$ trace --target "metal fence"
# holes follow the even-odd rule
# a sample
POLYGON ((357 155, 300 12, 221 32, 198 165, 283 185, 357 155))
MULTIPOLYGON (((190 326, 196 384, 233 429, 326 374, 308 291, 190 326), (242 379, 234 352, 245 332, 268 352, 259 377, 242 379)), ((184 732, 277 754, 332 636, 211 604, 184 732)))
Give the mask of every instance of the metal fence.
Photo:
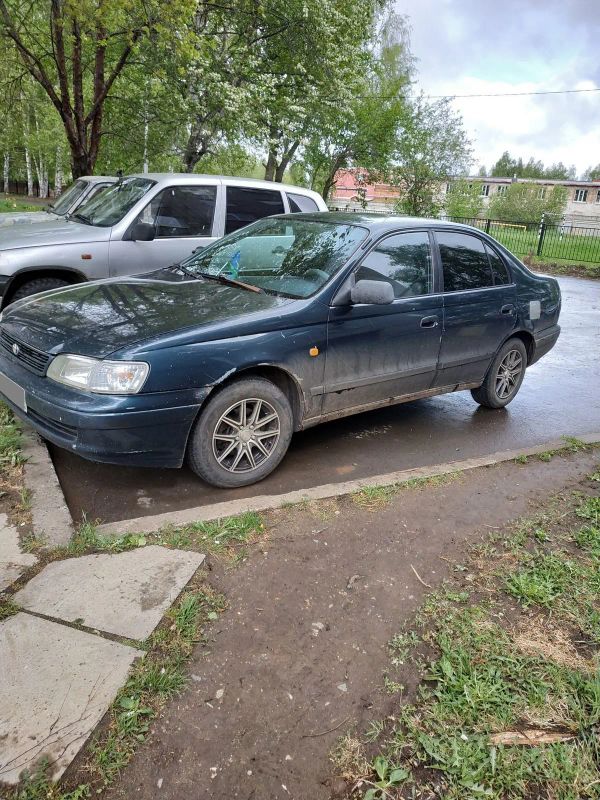
MULTIPOLYGON (((600 264, 600 226, 587 227, 565 222, 553 223, 544 221, 526 222, 504 221, 485 218, 464 218, 441 216, 440 219, 471 225, 485 231, 515 254, 522 256, 534 256, 549 261, 600 264)), ((331 203, 330 210, 347 210, 359 212, 364 210, 355 205, 331 203)), ((375 209, 368 207, 365 211, 383 214, 393 214, 392 209, 380 207, 375 209)))

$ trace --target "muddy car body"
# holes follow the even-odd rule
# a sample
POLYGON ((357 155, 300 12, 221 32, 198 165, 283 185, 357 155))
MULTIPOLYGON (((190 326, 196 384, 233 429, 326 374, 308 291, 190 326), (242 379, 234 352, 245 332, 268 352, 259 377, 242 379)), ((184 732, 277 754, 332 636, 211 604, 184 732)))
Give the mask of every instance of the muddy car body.
POLYGON ((133 465, 179 467, 186 459, 201 477, 217 486, 241 486, 266 477, 284 456, 293 432, 332 419, 389 404, 470 388, 477 403, 501 409, 516 396, 527 367, 547 353, 559 336, 560 291, 555 278, 536 275, 486 234, 472 228, 438 221, 337 214, 284 215, 261 220, 185 260, 182 265, 133 278, 91 283, 24 299, 5 310, 0 325, 0 390, 15 411, 52 442, 92 460, 133 465))

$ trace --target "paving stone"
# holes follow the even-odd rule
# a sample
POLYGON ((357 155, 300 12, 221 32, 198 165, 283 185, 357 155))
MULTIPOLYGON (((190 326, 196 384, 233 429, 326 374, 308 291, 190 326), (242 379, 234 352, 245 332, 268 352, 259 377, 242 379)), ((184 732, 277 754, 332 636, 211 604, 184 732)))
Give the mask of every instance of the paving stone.
POLYGON ((152 545, 118 554, 97 554, 50 563, 21 590, 14 597, 15 601, 24 608, 70 622, 76 621, 92 628, 137 640, 143 640, 153 631, 166 611, 205 558, 199 553, 174 550, 152 545))
POLYGON ((16 784, 23 769, 34 773, 36 764, 43 758, 48 758, 52 779, 57 779, 73 759, 112 702, 119 688, 126 680, 129 668, 140 652, 134 648, 21 612, 0 623, 0 775, 0 782, 16 784))
POLYGON ((33 565, 37 562, 37 558, 31 554, 23 553, 20 548, 17 529, 8 523, 7 515, 3 513, 0 516, 0 591, 2 591, 12 584, 29 567, 33 565))

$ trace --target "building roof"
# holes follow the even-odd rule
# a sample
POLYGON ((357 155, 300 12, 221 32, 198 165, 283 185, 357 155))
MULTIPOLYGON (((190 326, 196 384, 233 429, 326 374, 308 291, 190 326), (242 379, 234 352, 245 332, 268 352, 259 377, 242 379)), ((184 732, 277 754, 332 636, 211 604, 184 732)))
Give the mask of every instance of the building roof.
MULTIPOLYGON (((548 178, 542 179, 525 178, 495 177, 482 176, 478 175, 476 176, 467 176, 462 179, 470 181, 480 181, 486 183, 530 183, 544 185, 558 185, 579 187, 586 188, 600 188, 600 181, 561 180, 548 178)), ((461 179, 459 175, 453 179, 461 179)))

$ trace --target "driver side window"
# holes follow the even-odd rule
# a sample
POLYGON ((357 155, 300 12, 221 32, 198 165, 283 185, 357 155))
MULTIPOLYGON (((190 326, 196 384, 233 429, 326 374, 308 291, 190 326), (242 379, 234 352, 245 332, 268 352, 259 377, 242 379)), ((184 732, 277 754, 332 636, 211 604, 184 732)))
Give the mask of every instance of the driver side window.
POLYGON ((418 231, 393 235, 385 238, 367 255, 356 273, 356 280, 376 280, 388 282, 393 286, 395 299, 420 296, 432 293, 432 264, 429 237, 426 231, 418 231))

